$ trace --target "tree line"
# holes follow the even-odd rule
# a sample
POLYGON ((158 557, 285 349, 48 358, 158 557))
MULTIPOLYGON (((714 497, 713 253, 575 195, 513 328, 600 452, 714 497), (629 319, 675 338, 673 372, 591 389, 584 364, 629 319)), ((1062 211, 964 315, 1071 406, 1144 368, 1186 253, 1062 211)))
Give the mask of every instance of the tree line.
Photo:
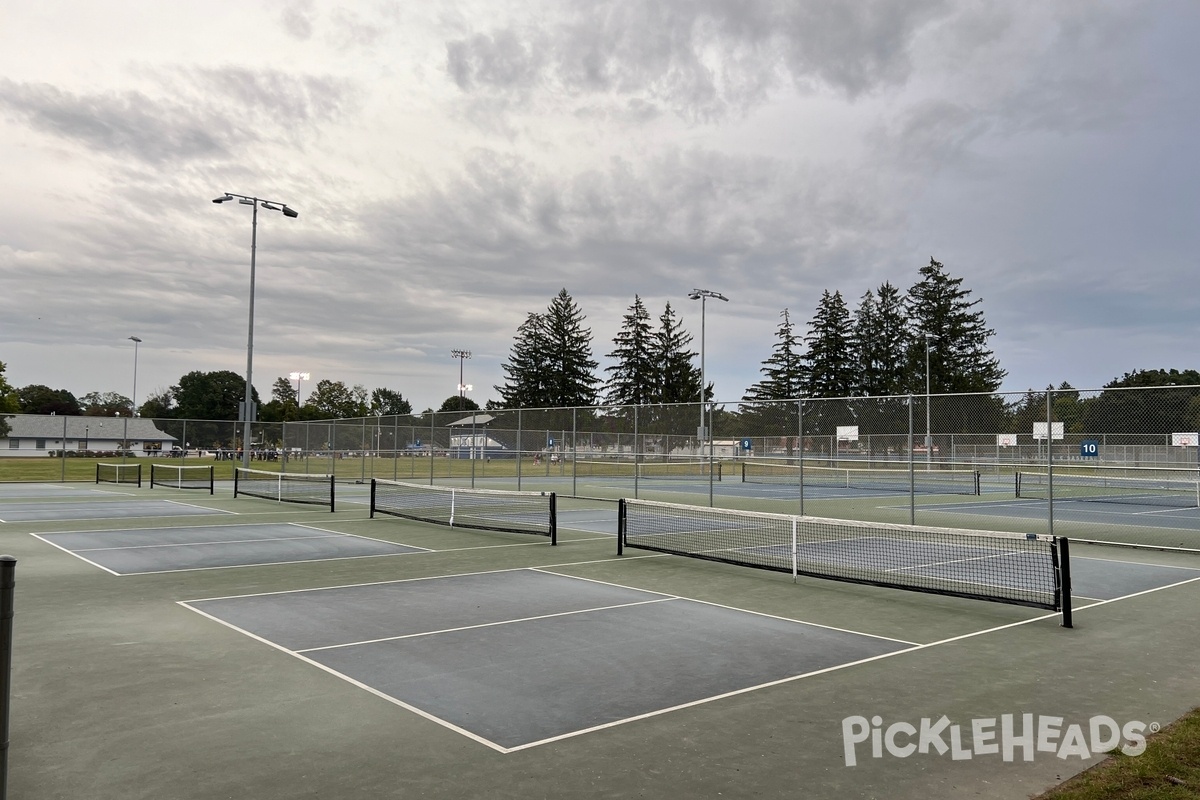
MULTIPOLYGON (((742 399, 748 402, 790 399, 997 391, 1006 374, 987 344, 994 333, 962 279, 950 275, 943 264, 931 258, 906 295, 889 282, 865 293, 852 313, 840 292, 824 291, 803 336, 787 308, 783 309, 772 352, 761 364, 762 379, 747 389, 742 399)), ((543 313, 530 313, 518 329, 508 360, 502 366, 507 382, 495 387, 502 400, 488 407, 529 408, 698 402, 701 398, 701 378, 690 334, 684 330, 669 302, 655 324, 640 297, 636 295, 615 338, 607 380, 600 379, 585 316, 564 287, 543 313)), ((704 387, 704 400, 712 399, 712 385, 704 387)))
MULTIPOLYGON (((997 392, 1006 374, 988 344, 995 333, 987 324, 978 298, 933 257, 905 293, 889 281, 863 294, 852 311, 840 292, 824 291, 803 331, 784 307, 770 352, 760 365, 762 378, 745 390, 739 412, 753 414, 756 403, 803 398, 866 397, 997 392)), ((564 287, 543 312, 529 313, 517 329, 507 361, 502 364, 505 382, 494 387, 501 399, 487 402, 487 409, 663 405, 697 402, 701 397, 701 377, 690 335, 668 301, 656 318, 637 294, 623 317, 602 376, 593 354, 593 337, 581 308, 564 287)), ((258 408, 261 423, 411 414, 413 406, 397 391, 321 379, 303 401, 289 379, 280 376, 273 384, 271 400, 258 408)), ((245 393, 245 378, 231 371, 191 372, 181 376, 177 384, 153 393, 136 409, 139 416, 169 419, 234 420, 245 393)), ((107 416, 133 413, 131 400, 116 392, 91 392, 78 399, 67 390, 31 385, 15 389, 4 380, 4 366, 0 362, 0 413, 59 414, 107 416)), ((1110 382, 1105 388, 1188 385, 1200 381, 1195 370, 1139 370, 1110 382)), ((1024 399, 988 413, 989 423, 1002 423, 1004 418, 1037 416, 1038 395, 1032 392, 1024 399)), ((446 398, 438 411, 478 410, 476 401, 456 395, 446 398)), ((1058 398, 1065 419, 1082 419, 1086 401, 1058 398)), ((712 382, 702 388, 704 400, 714 399, 712 382)), ((8 428, 0 417, 0 436, 8 428)))

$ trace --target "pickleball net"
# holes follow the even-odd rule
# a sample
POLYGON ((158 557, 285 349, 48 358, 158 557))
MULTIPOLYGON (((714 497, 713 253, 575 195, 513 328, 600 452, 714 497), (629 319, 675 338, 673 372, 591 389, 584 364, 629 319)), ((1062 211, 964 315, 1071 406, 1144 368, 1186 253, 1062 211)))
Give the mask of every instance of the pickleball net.
POLYGON ((1064 625, 1069 625, 1069 555, 1066 538, 1037 534, 987 532, 764 513, 628 499, 622 499, 618 511, 618 555, 627 547, 807 576, 1064 611, 1064 625))
POLYGON ((212 465, 179 465, 152 463, 150 467, 150 484, 151 488, 156 486, 180 489, 188 489, 207 490, 209 494, 214 494, 214 476, 215 470, 212 465))
POLYGON ((456 527, 538 535, 548 537, 552 545, 557 544, 557 503, 555 493, 520 491, 473 489, 410 483, 381 479, 371 479, 371 518, 378 513, 414 520, 456 527))
POLYGON ((1102 474, 1080 475, 1055 472, 1052 479, 1048 472, 1017 472, 1015 496, 1020 499, 1042 499, 1070 500, 1176 508, 1200 508, 1200 482, 1194 471, 1188 470, 1186 477, 1134 477, 1102 474))
POLYGON ((326 506, 334 512, 335 504, 335 484, 333 475, 278 472, 237 467, 234 471, 234 498, 243 495, 291 503, 326 506))
POLYGON ((923 493, 980 495, 980 474, 972 470, 928 469, 918 466, 911 471, 905 468, 832 467, 791 463, 745 461, 742 465, 742 482, 754 484, 802 485, 812 487, 835 488, 904 492, 913 491, 923 493))
POLYGON ((592 477, 652 480, 709 480, 720 481, 722 477, 722 461, 675 461, 577 460, 574 464, 574 474, 578 477, 592 477))
POLYGON ((96 483, 134 484, 139 488, 142 484, 142 465, 138 463, 127 463, 123 464, 111 463, 96 463, 96 483))

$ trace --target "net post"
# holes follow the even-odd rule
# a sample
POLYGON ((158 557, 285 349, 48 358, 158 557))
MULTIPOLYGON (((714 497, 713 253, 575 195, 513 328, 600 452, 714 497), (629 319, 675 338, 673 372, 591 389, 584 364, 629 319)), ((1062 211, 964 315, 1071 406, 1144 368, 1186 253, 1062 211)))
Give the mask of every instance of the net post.
MULTIPOLYGON (((330 475, 330 511, 332 514, 335 510, 336 486, 335 475, 330 475)), ((375 481, 373 477, 371 481, 375 481)))
POLYGON ((551 492, 549 496, 549 526, 550 542, 552 546, 557 546, 557 500, 556 493, 551 492))
POLYGON ((235 466, 233 470, 234 487, 233 496, 236 499, 239 493, 239 469, 235 466))
POLYGON ((10 704, 14 605, 15 571, 17 560, 12 556, 4 555, 0 557, 0 800, 7 797, 10 704))
POLYGON ((377 479, 372 478, 370 492, 370 507, 369 518, 373 519, 375 517, 376 507, 377 479))
POLYGON ((100 463, 96 463, 96 472, 95 483, 98 484, 101 482, 101 467, 100 463))
POLYGON ((215 467, 209 464, 208 468, 209 486, 210 495, 215 495, 215 467))
POLYGON ((623 555, 624 544, 626 524, 626 515, 627 511, 625 498, 621 498, 618 502, 617 547, 617 556, 623 555))
POLYGON ((791 521, 791 549, 792 573, 793 583, 796 583, 798 579, 798 542, 797 537, 798 519, 794 516, 791 521))
POLYGON ((1065 537, 1057 538, 1058 559, 1060 574, 1060 586, 1062 613, 1062 619, 1061 626, 1067 628, 1073 628, 1072 613, 1072 595, 1069 544, 1069 540, 1065 537))

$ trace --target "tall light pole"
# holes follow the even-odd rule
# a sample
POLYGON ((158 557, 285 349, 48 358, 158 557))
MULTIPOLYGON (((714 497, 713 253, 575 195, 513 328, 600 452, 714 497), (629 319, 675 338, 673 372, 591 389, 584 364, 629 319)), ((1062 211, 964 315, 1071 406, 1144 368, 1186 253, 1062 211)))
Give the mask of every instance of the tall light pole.
POLYGON ((923 333, 925 341, 926 414, 926 422, 925 445, 927 460, 927 469, 931 467, 932 453, 931 416, 930 359, 931 340, 938 340, 938 336, 927 331, 923 333))
POLYGON ((459 407, 460 413, 465 411, 465 392, 471 390, 472 386, 466 385, 463 381, 463 364, 465 360, 471 358, 471 352, 467 350, 456 349, 452 349, 451 354, 453 358, 458 358, 460 362, 460 378, 458 386, 460 400, 459 407))
POLYGON ((298 408, 302 404, 301 385, 303 380, 309 380, 311 377, 309 372, 290 372, 290 379, 297 382, 297 404, 298 408))
POLYGON ((719 293, 705 289, 695 289, 689 295, 689 299, 701 300, 702 308, 701 357, 700 413, 700 425, 697 438, 701 440, 701 446, 708 437, 708 432, 705 426, 705 395, 706 391, 705 376, 705 330, 706 302, 709 297, 728 302, 728 298, 719 293))
POLYGON ((254 313, 254 291, 255 285, 257 212, 260 205, 265 209, 282 212, 286 217, 297 218, 299 213, 282 203, 226 192, 223 196, 213 199, 213 203, 219 204, 238 198, 239 204, 253 206, 252 221, 251 266, 250 271, 249 310, 246 380, 244 401, 239 417, 244 423, 242 464, 245 469, 250 467, 251 426, 257 414, 252 401, 252 376, 254 313))
POLYGON ((131 336, 127 338, 135 343, 134 367, 133 374, 133 394, 131 402, 131 416, 137 413, 136 397, 137 377, 138 351, 138 346, 142 341, 138 336, 131 336))

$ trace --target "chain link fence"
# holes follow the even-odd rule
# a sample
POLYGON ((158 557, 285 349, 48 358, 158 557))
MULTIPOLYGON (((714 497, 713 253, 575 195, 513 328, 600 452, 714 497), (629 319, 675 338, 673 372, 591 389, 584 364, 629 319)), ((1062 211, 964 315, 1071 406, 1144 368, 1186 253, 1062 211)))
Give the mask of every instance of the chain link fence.
MULTIPOLYGON (((702 415, 700 404, 487 410, 253 425, 251 453, 258 466, 366 482, 371 478, 556 492, 560 495, 611 500, 629 497, 848 519, 1066 535, 1079 539, 1163 547, 1200 548, 1200 386, 1027 392, 710 403, 702 415)), ((220 479, 241 458, 242 428, 236 421, 148 420, 163 437, 135 455, 218 462, 220 479)), ((73 430, 83 418, 44 418, 64 430, 48 451, 76 457, 88 455, 91 445, 73 430)), ((4 455, 35 455, 12 443, 12 432, 4 455)))

